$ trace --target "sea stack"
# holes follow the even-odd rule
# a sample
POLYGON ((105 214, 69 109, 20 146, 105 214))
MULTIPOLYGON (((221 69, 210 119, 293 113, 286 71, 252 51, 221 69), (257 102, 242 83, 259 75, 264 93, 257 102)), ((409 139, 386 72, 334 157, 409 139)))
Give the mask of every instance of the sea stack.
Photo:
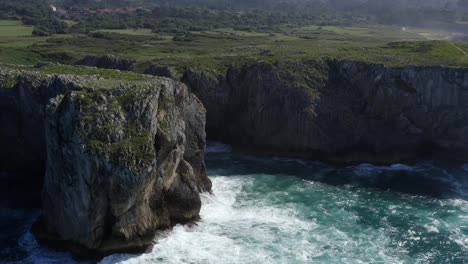
MULTIPOLYGON (((79 257, 100 257, 117 252, 142 252, 151 247, 155 233, 178 223, 187 223, 198 219, 201 205, 199 193, 211 190, 204 161, 205 145, 205 109, 197 98, 181 83, 163 78, 143 76, 131 81, 97 76, 53 75, 23 70, 13 70, 3 67, 0 71, 1 118, 8 122, 4 126, 14 132, 2 140, 4 162, 12 161, 16 163, 32 161, 35 168, 45 168, 42 195, 43 215, 33 228, 36 236, 43 244, 69 250, 79 257)), ((3 133, 9 132, 2 128, 3 133)))

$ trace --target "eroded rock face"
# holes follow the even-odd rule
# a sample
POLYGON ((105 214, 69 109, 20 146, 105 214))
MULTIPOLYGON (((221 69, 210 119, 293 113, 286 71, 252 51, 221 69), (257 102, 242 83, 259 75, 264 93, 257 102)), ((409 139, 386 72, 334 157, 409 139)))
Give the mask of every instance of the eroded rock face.
POLYGON ((242 148, 288 156, 328 160, 341 163, 367 162, 390 163, 419 157, 424 154, 448 151, 457 156, 468 154, 468 69, 458 69, 439 67, 419 67, 387 68, 381 65, 344 61, 329 61, 325 62, 310 62, 288 63, 273 65, 260 63, 239 68, 231 67, 225 76, 218 76, 212 73, 194 70, 187 71, 183 80, 202 101, 207 109, 207 133, 211 138, 228 142, 242 148))
POLYGON ((114 55, 110 55, 96 56, 92 56, 90 55, 86 56, 82 59, 77 62, 76 61, 76 65, 88 66, 109 69, 127 70, 131 70, 135 62, 134 60, 118 57, 114 55))
POLYGON ((76 84, 65 79, 52 76, 45 78, 39 79, 34 75, 28 73, 7 69, 0 66, 0 119, 2 123, 2 127, 0 130, 0 167, 2 171, 7 171, 35 175, 38 179, 42 179, 43 174, 45 167, 45 154, 46 144, 44 132, 45 106, 50 99, 69 90, 76 89, 76 84))
POLYGON ((151 65, 151 66, 147 68, 144 72, 144 74, 147 74, 155 76, 164 77, 169 78, 175 80, 179 79, 178 76, 179 75, 176 70, 172 67, 168 66, 163 66, 151 65))
MULTIPOLYGON (((2 107, 16 109, 17 100, 27 102, 32 111, 18 111, 23 115, 30 113, 35 118, 25 117, 23 121, 31 119, 30 125, 38 123, 36 136, 30 140, 39 142, 40 148, 34 155, 45 161, 45 178, 42 192, 43 214, 42 220, 35 226, 34 231, 40 241, 71 250, 77 255, 98 257, 117 252, 129 252, 143 251, 151 245, 155 232, 175 224, 198 220, 201 203, 199 193, 211 190, 211 183, 207 176, 204 160, 205 142, 205 110, 200 101, 181 83, 165 79, 144 77, 146 80, 127 82, 71 76, 50 76, 2 69, 6 74, 1 75, 0 93, 9 95, 15 100, 9 103, 2 101, 2 107)), ((3 121, 14 120, 6 114, 2 114, 3 121)))

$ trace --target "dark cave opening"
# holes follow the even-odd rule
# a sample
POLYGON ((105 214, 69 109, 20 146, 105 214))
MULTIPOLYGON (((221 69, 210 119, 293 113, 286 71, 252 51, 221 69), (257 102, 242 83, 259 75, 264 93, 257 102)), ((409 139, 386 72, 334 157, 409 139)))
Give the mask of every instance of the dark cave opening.
MULTIPOLYGON (((8 94, 0 94, 0 121, 2 125, 0 132, 0 190, 2 194, 8 201, 17 196, 23 198, 19 202, 26 206, 40 207, 40 193, 42 188, 45 173, 46 151, 46 145, 44 133, 44 120, 42 111, 34 111, 31 109, 24 109, 18 100, 10 100, 8 94)), ((8 93, 13 93, 13 91, 1 90, 8 93)))

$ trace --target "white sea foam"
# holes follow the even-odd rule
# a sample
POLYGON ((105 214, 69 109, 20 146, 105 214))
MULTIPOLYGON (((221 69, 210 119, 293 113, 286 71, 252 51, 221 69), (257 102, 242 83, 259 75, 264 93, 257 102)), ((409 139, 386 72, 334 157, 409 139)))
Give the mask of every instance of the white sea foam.
MULTIPOLYGON (((201 213, 202 221, 195 227, 176 226, 168 236, 158 241, 151 253, 146 255, 115 255, 105 258, 101 263, 105 264, 116 263, 136 264, 141 263, 241 263, 309 263, 313 262, 352 263, 367 263, 371 262, 402 263, 403 261, 398 254, 387 248, 390 238, 381 230, 350 234, 333 225, 323 226, 312 218, 307 220, 300 216, 298 210, 294 205, 284 206, 271 204, 269 200, 271 193, 263 199, 250 199, 251 192, 245 191, 254 184, 254 176, 234 177, 212 177, 215 196, 202 195, 203 205, 201 213)), ((340 217, 333 214, 340 213, 350 225, 359 218, 337 207, 337 212, 329 212, 331 217, 340 217)), ((310 185, 306 183, 311 188, 325 188, 323 184, 310 185)))
POLYGON ((217 142, 212 141, 207 143, 206 152, 209 153, 224 153, 231 152, 232 148, 230 145, 224 144, 217 142))
MULTIPOLYGON (((202 194, 201 222, 193 226, 176 226, 170 231, 157 237, 157 242, 151 253, 138 255, 118 254, 104 258, 101 263, 107 264, 116 263, 135 264, 156 263, 227 264, 250 263, 429 263, 438 253, 430 249, 418 255, 410 254, 413 245, 421 246, 433 237, 447 235, 447 242, 461 249, 468 249, 468 238, 463 228, 468 221, 468 202, 462 199, 433 200, 415 196, 377 192, 370 190, 335 186, 315 181, 303 180, 299 178, 264 174, 238 176, 212 176, 214 195, 202 194), (451 217, 438 218, 438 210, 442 210, 451 217), (425 202, 435 208, 428 211, 426 205, 419 206, 425 202), (408 223, 412 224, 408 227, 403 227, 408 223)), ((38 247, 29 233, 23 240, 35 263, 67 263, 71 260, 67 254, 49 252, 38 247)), ((382 170, 412 170, 416 168, 400 164, 389 166, 375 166, 368 164, 362 164, 356 168, 373 173, 375 169, 382 170)))
POLYGON ((357 174, 361 176, 371 176, 375 175, 375 172, 380 171, 413 171, 417 170, 417 168, 403 164, 395 164, 388 166, 377 166, 372 164, 366 163, 354 167, 354 172, 357 174))
POLYGON ((424 226, 428 232, 433 233, 439 233, 439 228, 438 230, 437 226, 429 224, 425 224, 424 226))
MULTIPOLYGON (((15 263, 21 264, 23 263, 46 264, 65 264, 78 263, 74 260, 73 260, 70 254, 65 252, 57 252, 49 250, 40 246, 32 233, 28 232, 19 240, 20 246, 27 251, 28 255, 28 259, 17 262, 10 263, 12 264, 15 263)), ((79 263, 84 264, 89 264, 93 262, 85 262, 85 261, 79 263)))
POLYGON ((389 165, 389 170, 410 171, 416 170, 412 167, 404 164, 394 164, 390 166, 389 165))
POLYGON ((463 232, 459 229, 461 228, 455 228, 450 236, 450 240, 454 241, 456 243, 468 251, 468 235, 463 234, 463 232))
POLYGON ((462 167, 462 169, 465 169, 463 170, 468 171, 468 164, 464 164, 462 167))
POLYGON ((101 263, 152 263, 156 262, 171 263, 287 263, 289 258, 307 261, 310 257, 310 252, 300 249, 308 246, 308 241, 299 238, 300 236, 313 231, 316 225, 312 222, 305 221, 297 218, 295 210, 286 208, 276 208, 272 205, 244 206, 239 206, 237 196, 243 194, 242 188, 251 183, 252 179, 244 177, 218 177, 213 179, 213 183, 215 196, 202 196, 203 204, 201 215, 202 220, 197 226, 190 228, 183 226, 176 226, 167 237, 158 241, 151 254, 138 256, 122 255, 116 255, 105 258, 101 263), (299 247, 290 247, 294 244, 278 244, 278 237, 281 233, 299 235, 298 240, 293 242, 299 247), (288 257, 268 248, 278 247, 284 252, 289 252, 288 257))

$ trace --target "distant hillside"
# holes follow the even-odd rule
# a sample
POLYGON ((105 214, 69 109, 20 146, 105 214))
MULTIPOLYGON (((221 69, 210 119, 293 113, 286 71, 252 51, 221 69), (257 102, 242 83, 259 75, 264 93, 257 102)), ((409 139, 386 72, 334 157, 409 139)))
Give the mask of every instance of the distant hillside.
POLYGON ((222 26, 231 27, 235 25, 247 28, 263 26, 271 27, 286 23, 332 25, 369 24, 376 24, 424 27, 456 31, 466 31, 466 21, 468 21, 468 0, 0 0, 0 19, 8 19, 21 20, 26 24, 35 26, 35 35, 44 35, 69 32, 74 33, 85 33, 95 29, 110 28, 118 29, 127 28, 145 28, 158 29, 171 27, 180 29, 165 30, 174 33, 180 33, 182 28, 186 31, 199 30, 222 26), (82 23, 71 30, 62 20, 71 20, 82 23), (54 11, 48 4, 53 4, 58 11, 54 11), (163 18, 173 19, 171 21, 158 21, 163 18))

